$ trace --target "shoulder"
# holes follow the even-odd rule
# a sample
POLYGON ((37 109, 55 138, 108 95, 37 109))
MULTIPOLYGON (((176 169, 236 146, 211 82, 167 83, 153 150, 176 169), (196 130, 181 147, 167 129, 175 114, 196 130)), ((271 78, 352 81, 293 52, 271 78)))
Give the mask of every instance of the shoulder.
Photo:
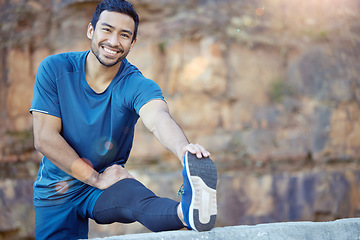
POLYGON ((135 72, 127 77, 125 81, 125 86, 127 87, 128 91, 139 93, 142 92, 146 92, 155 90, 160 90, 160 87, 154 80, 147 78, 144 76, 139 72, 135 72))
POLYGON ((88 51, 84 52, 70 52, 57 54, 48 56, 43 60, 42 61, 39 66, 39 70, 51 71, 52 72, 57 75, 66 72, 74 72, 81 71, 82 69, 82 60, 85 60, 86 54, 87 56, 88 51))
POLYGON ((124 62, 124 67, 123 72, 122 70, 124 76, 127 80, 127 83, 133 85, 141 85, 141 86, 146 88, 146 86, 152 85, 156 85, 157 87, 157 83, 154 81, 144 76, 140 70, 134 65, 129 62, 125 59, 124 58, 123 64, 124 62))

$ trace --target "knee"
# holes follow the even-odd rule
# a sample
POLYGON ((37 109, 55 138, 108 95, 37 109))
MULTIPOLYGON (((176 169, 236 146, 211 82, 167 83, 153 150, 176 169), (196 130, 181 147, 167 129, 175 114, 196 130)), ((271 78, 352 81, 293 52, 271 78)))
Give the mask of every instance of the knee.
POLYGON ((118 182, 106 189, 104 191, 100 196, 97 201, 95 205, 94 210, 100 211, 107 208, 117 206, 121 207, 122 206, 130 208, 133 208, 133 206, 138 206, 143 204, 145 200, 153 198, 151 197, 156 197, 154 193, 150 190, 146 188, 143 184, 138 181, 134 179, 128 179, 124 179, 118 182))

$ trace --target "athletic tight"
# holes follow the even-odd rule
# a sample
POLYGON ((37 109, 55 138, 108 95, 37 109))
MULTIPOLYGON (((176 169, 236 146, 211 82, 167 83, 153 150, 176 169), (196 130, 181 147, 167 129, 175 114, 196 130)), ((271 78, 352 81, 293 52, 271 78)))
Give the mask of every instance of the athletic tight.
POLYGON ((96 202, 93 212, 94 219, 97 223, 104 224, 108 224, 116 222, 125 223, 130 223, 138 221, 150 230, 154 232, 182 229, 184 226, 177 215, 177 208, 179 203, 171 199, 158 197, 141 183, 134 179, 124 179, 111 186, 102 193, 96 202))

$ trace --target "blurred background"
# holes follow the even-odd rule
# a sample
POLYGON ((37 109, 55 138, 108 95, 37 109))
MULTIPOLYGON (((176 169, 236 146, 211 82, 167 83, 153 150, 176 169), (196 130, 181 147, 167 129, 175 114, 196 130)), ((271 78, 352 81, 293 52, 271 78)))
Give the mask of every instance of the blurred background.
MULTIPOLYGON (((190 141, 202 144, 210 150, 219 170, 217 227, 226 226, 289 221, 327 221, 360 216, 360 0, 355 0, 156 0, 131 0, 140 17, 138 41, 127 59, 140 69, 145 76, 157 82, 162 89, 173 116, 186 133, 190 141)), ((29 113, 35 76, 40 61, 48 55, 69 51, 89 50, 89 41, 86 37, 86 30, 98 1, 82 0, 0 0, 0 239, 34 239, 34 218, 32 185, 36 177, 41 156, 33 149, 32 119, 29 113)), ((180 163, 171 153, 164 149, 139 121, 132 153, 127 166, 136 177, 159 195, 176 199, 176 193, 182 182, 180 163)), ((116 224, 101 226, 91 221, 89 237, 96 237, 147 232, 140 224, 116 224)))

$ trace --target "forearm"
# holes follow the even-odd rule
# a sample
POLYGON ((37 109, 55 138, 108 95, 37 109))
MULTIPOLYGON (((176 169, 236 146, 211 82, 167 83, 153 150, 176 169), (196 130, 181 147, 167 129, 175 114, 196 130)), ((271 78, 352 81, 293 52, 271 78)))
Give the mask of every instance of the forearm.
POLYGON ((62 136, 60 133, 62 128, 62 122, 60 118, 53 116, 37 112, 33 112, 33 120, 34 138, 35 148, 50 160, 54 164, 62 170, 77 179, 87 184, 100 189, 105 189, 124 178, 133 178, 129 172, 119 165, 115 164, 108 167, 100 174, 89 164, 81 158, 62 136))
POLYGON ((162 145, 176 155, 181 162, 185 152, 184 153, 185 146, 189 145, 189 141, 183 131, 175 121, 171 117, 167 112, 162 112, 158 119, 151 130, 151 131, 156 137, 162 145))
POLYGON ((139 113, 142 120, 144 124, 157 138, 163 146, 175 154, 181 162, 183 162, 183 158, 186 151, 196 154, 198 158, 207 157, 211 154, 204 148, 204 147, 198 144, 194 144, 190 143, 182 130, 178 124, 174 121, 170 115, 167 105, 164 101, 160 100, 154 100, 147 103, 140 109, 139 113))
POLYGON ((62 170, 77 179, 83 182, 92 186, 97 187, 97 180, 99 174, 88 164, 82 159, 79 156, 75 151, 65 140, 60 134, 55 132, 53 133, 38 133, 38 135, 35 135, 35 148, 45 156, 53 163, 62 170))

